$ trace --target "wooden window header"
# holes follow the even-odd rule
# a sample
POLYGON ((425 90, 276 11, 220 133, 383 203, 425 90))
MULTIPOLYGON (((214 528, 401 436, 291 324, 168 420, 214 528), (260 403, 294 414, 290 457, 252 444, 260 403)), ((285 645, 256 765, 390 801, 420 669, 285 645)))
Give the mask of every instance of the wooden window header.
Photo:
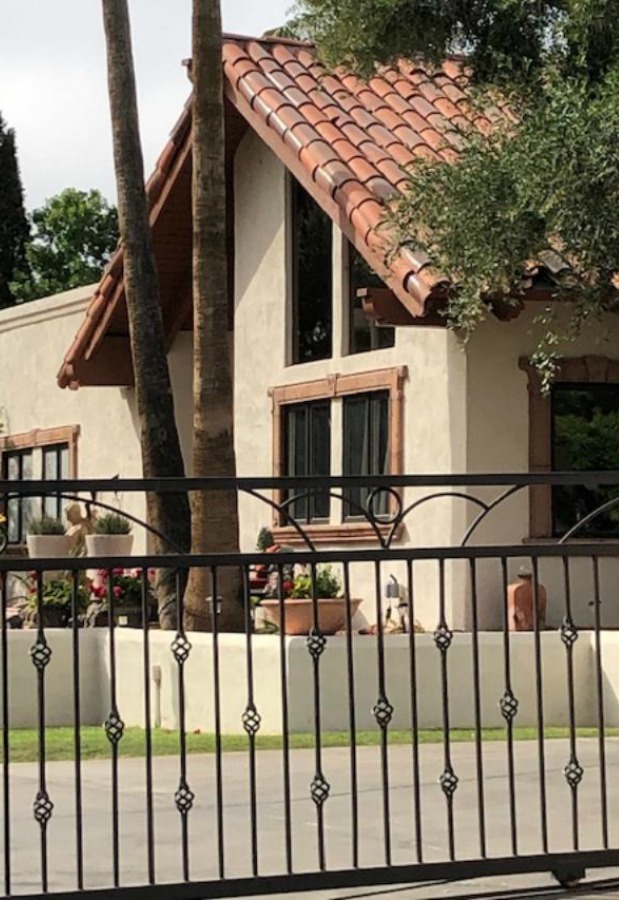
POLYGON ((14 450, 35 448, 64 443, 71 445, 75 443, 80 433, 80 425, 42 429, 34 429, 28 432, 9 435, 0 435, 0 452, 14 450))
POLYGON ((390 391, 391 399, 397 399, 403 397, 403 386, 408 374, 407 366, 376 370, 362 373, 329 375, 323 379, 275 387, 270 390, 270 394, 273 399, 274 406, 337 397, 376 390, 386 389, 390 391))

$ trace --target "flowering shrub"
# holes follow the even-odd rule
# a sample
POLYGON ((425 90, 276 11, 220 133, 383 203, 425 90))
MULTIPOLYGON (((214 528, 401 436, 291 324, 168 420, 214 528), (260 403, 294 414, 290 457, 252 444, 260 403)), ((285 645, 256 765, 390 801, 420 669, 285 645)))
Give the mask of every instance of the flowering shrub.
MULTIPOLYGON (((300 571, 293 572, 287 567, 283 570, 282 587, 282 594, 284 598, 299 599, 308 599, 313 597, 311 572, 306 567, 302 567, 300 571)), ((342 588, 340 580, 330 565, 317 566, 315 577, 315 594, 318 599, 331 599, 341 596, 342 588)), ((279 584, 278 571, 270 573, 269 583, 265 592, 268 597, 275 598, 279 597, 279 584)))
MULTIPOLYGON (((142 570, 138 569, 132 570, 121 568, 115 568, 109 571, 105 569, 98 570, 96 581, 92 583, 90 590, 91 597, 95 600, 103 603, 107 602, 110 590, 114 599, 114 607, 134 608, 142 606, 142 570)), ((153 594, 151 583, 154 576, 154 570, 149 570, 146 584, 147 594, 147 602, 152 602, 153 594)))

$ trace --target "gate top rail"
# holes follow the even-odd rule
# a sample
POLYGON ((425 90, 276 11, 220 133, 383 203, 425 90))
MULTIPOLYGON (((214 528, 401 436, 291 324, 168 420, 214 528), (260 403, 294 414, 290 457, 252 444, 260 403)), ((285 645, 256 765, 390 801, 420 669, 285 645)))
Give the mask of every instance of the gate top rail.
POLYGON ((279 551, 276 557, 256 551, 233 553, 207 554, 192 554, 97 557, 38 558, 34 559, 0 555, 0 571, 22 572, 37 571, 105 569, 116 567, 143 569, 155 568, 159 569, 222 568, 253 565, 280 566, 293 565, 302 562, 314 564, 377 562, 452 561, 478 559, 497 559, 590 558, 619 558, 619 542, 610 541, 605 543, 598 542, 468 546, 387 548, 381 547, 358 550, 318 550, 305 547, 296 551, 279 551))
POLYGON ((16 481, 0 479, 0 493, 29 497, 58 492, 109 493, 132 492, 174 493, 207 490, 237 490, 242 491, 296 488, 316 489, 324 486, 349 488, 366 487, 381 489, 404 487, 476 487, 559 485, 578 485, 590 487, 605 485, 619 485, 619 471, 597 471, 591 472, 505 473, 366 476, 345 476, 331 475, 327 477, 306 476, 224 477, 200 478, 153 478, 61 479, 52 481, 39 479, 16 481))

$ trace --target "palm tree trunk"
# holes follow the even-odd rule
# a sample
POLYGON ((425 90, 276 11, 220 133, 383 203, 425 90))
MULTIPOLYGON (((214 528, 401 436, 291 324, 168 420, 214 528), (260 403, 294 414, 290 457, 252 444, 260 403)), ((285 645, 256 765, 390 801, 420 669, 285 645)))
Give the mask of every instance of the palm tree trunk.
MULTIPOLYGON (((136 90, 127 0, 102 0, 107 53, 109 95, 112 125, 120 231, 124 254, 124 280, 134 372, 144 477, 184 477, 184 467, 176 424, 171 383, 166 352, 157 273, 148 213, 138 118, 136 90)), ((149 523, 170 541, 155 541, 155 552, 171 552, 174 546, 186 553, 190 547, 190 520, 187 494, 148 494, 147 507, 149 523)), ((175 573, 167 570, 159 572, 157 592, 161 627, 172 628, 177 626, 176 598, 177 588, 175 573)))
MULTIPOLYGON (((192 187, 193 223, 194 373, 193 406, 193 477, 235 476, 232 343, 229 328, 230 299, 226 228, 226 169, 221 16, 219 0, 193 0, 193 183, 192 187)), ((237 496, 235 491, 202 491, 192 495, 192 553, 239 552, 239 533, 237 496)), ((218 594, 222 597, 221 628, 236 631, 243 623, 240 573, 237 569, 218 572, 218 594)), ((186 605, 186 620, 188 628, 203 629, 210 627, 210 610, 206 601, 212 590, 207 571, 192 570, 186 605)))

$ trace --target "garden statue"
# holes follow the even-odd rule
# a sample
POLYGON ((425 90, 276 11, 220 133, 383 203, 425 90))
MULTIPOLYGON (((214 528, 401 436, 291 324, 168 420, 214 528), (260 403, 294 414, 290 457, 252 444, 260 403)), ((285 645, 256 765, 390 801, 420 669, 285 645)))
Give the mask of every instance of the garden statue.
POLYGON ((85 545, 85 539, 87 535, 92 534, 94 526, 94 519, 87 505, 85 516, 82 512, 81 504, 75 502, 65 507, 65 515, 69 524, 67 534, 71 541, 71 554, 76 556, 82 555, 85 545))
POLYGON ((518 576, 519 581, 508 586, 507 591, 508 620, 510 631, 533 631, 535 627, 535 609, 537 604, 538 626, 541 631, 545 628, 546 622, 547 593, 545 587, 538 582, 534 587, 532 574, 522 569, 518 576), (537 590, 537 599, 534 595, 537 590))

